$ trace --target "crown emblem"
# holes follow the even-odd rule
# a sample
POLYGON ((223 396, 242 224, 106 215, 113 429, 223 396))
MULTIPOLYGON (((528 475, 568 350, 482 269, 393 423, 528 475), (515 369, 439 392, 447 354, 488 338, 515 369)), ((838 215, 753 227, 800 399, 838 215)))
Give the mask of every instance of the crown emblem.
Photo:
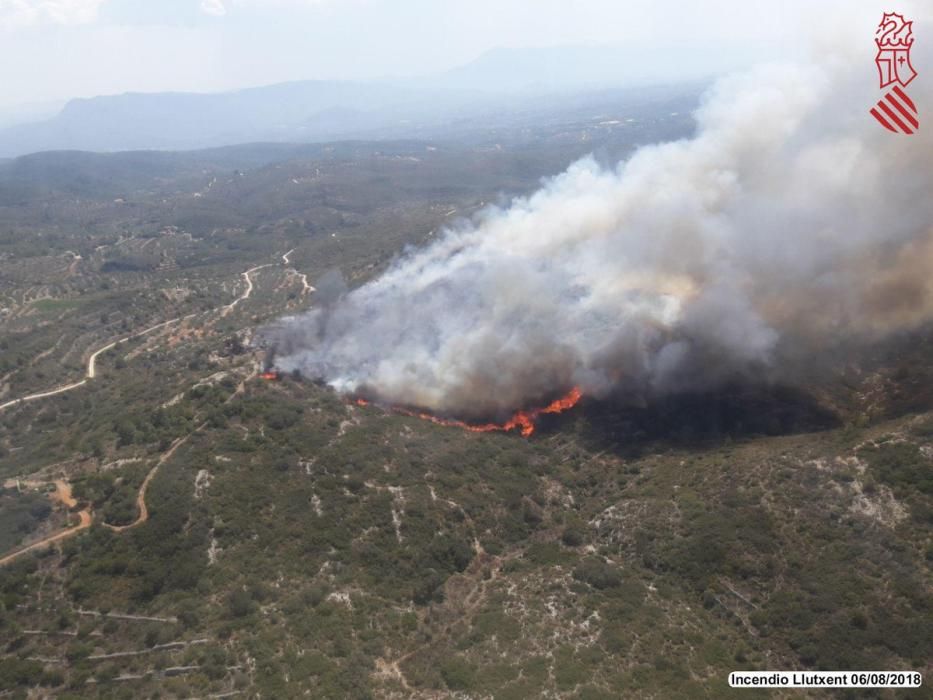
POLYGON ((884 13, 883 18, 877 27, 875 42, 879 49, 885 48, 908 49, 913 45, 912 27, 913 21, 907 21, 902 14, 893 13, 884 13))

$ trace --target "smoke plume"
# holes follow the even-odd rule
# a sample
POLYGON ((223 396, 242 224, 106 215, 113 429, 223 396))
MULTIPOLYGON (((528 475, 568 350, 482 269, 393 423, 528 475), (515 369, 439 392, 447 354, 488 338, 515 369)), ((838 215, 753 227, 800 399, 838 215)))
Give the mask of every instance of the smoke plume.
MULTIPOLYGON (((432 245, 404 256, 380 277, 301 316, 283 319, 273 330, 278 368, 321 378, 340 391, 463 418, 487 417, 542 403, 577 385, 586 396, 617 390, 641 397, 708 386, 739 373, 780 373, 788 354, 817 353, 831 341, 866 339, 933 318, 933 161, 930 156, 933 105, 920 77, 909 90, 921 113, 921 130, 913 136, 894 135, 881 128, 866 112, 880 96, 870 48, 851 61, 825 59, 811 65, 769 66, 717 82, 696 113, 697 135, 691 139, 641 148, 626 161, 608 170, 587 157, 548 181, 533 195, 484 212, 473 222, 447 231, 432 245)), ((915 55, 915 64, 933 72, 933 62, 915 55)))

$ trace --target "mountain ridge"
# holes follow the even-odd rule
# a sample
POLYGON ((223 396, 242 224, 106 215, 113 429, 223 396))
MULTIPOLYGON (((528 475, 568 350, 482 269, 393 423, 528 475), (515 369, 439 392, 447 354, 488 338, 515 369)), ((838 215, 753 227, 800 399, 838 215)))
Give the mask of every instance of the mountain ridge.
MULTIPOLYGON (((550 109, 582 101, 597 102, 601 93, 619 90, 622 101, 630 98, 624 92, 675 84, 664 78, 674 66, 664 52, 608 47, 560 47, 544 49, 493 49, 466 64, 432 76, 375 81, 299 80, 218 92, 134 92, 70 99, 55 117, 0 129, 0 158, 50 150, 120 151, 154 149, 191 150, 251 142, 307 142, 351 139, 420 138, 481 117, 488 122, 490 115, 520 113, 545 101, 550 109), (646 60, 655 67, 646 70, 646 60)), ((689 84, 709 78, 708 72, 699 70, 676 84, 689 84)))

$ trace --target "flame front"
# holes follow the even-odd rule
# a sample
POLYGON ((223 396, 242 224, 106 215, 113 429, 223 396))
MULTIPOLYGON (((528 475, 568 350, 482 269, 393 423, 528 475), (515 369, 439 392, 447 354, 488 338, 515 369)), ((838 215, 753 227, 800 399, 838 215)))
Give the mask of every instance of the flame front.
MULTIPOLYGON (((461 428, 469 431, 478 433, 500 431, 507 432, 518 428, 522 436, 527 437, 534 433, 536 417, 545 414, 553 414, 560 413, 569 409, 576 405, 582 397, 582 393, 578 387, 574 387, 565 395, 553 401, 546 406, 525 411, 517 411, 507 422, 500 424, 496 423, 474 424, 454 419, 438 417, 426 412, 420 412, 394 406, 390 409, 402 414, 419 418, 441 425, 461 428)), ((354 401, 358 406, 367 406, 370 402, 357 397, 354 401)))

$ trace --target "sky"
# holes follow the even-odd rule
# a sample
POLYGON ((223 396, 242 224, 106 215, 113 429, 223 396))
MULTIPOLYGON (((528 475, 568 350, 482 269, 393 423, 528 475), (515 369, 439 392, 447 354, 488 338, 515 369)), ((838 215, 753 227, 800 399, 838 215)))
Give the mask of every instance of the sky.
MULTIPOLYGON (((799 52, 806 43, 854 22, 872 28, 888 5, 870 1, 746 0, 708 0, 700 4, 671 0, 0 0, 0 116, 41 110, 71 98, 135 91, 216 91, 302 79, 370 79, 432 74, 469 62, 489 49, 577 45, 663 46, 673 53, 707 46, 711 56, 720 50, 743 51, 764 58, 779 58, 799 52)), ((900 2, 908 10, 917 0, 900 2)))

